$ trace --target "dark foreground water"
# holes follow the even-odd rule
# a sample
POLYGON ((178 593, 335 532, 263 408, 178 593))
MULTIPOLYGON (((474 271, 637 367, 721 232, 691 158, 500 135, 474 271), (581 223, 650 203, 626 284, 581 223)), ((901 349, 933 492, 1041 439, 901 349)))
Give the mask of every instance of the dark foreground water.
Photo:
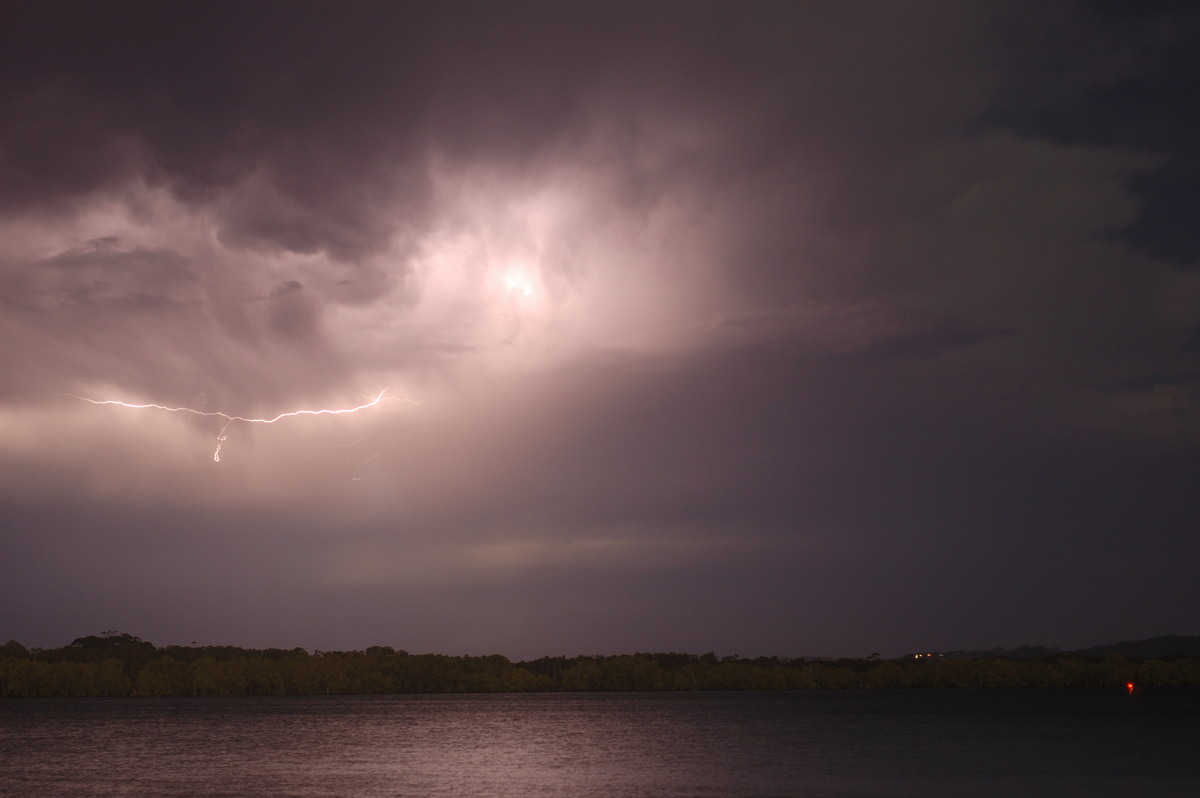
POLYGON ((13 699, 0 700, 0 796, 29 796, 564 796, 1006 796, 1200 796, 1200 691, 993 691, 839 692, 235 698, 13 699))

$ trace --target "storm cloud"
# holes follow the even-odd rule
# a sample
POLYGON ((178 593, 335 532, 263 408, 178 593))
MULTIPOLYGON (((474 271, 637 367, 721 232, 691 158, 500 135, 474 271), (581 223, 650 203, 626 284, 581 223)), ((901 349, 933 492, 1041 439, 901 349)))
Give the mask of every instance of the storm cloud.
POLYGON ((390 3, 357 2, 65 3, 10 3, 0 28, 0 639, 53 646, 102 629, 123 629, 158 643, 186 642, 536 655, 664 650, 802 656, 1031 644, 1078 646, 1194 630, 1196 485, 1200 483, 1200 250, 1185 214, 1164 211, 1193 196, 1199 168, 1193 95, 1200 16, 1186 4, 910 2, 390 3))

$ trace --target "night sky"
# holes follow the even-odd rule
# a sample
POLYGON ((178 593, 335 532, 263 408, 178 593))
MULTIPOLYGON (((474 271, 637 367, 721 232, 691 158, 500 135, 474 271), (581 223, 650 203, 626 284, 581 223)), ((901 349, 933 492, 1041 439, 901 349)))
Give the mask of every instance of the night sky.
POLYGON ((1200 7, 1182 3, 967 2, 286 2, 6 2, 0 10, 0 639, 50 647, 111 629, 156 642, 349 649, 385 644, 415 652, 533 656, 651 651, 794 656, 854 656, 1030 644, 1070 648, 1200 629, 1200 7))

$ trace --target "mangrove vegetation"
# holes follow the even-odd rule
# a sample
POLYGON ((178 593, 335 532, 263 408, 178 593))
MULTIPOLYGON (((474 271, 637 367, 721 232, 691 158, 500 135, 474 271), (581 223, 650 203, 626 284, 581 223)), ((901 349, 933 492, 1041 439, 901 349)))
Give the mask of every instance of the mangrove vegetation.
POLYGON ((156 646, 127 633, 82 637, 59 649, 29 649, 14 640, 0 647, 0 697, 280 695, 620 691, 909 689, 922 688, 1119 688, 1131 682, 1143 687, 1200 686, 1200 658, 1191 656, 1127 657, 1115 652, 1093 657, 1053 653, 1035 657, 981 656, 965 657, 911 656, 900 659, 824 659, 652 653, 606 656, 547 657, 514 663, 502 655, 460 656, 410 653, 382 645, 359 651, 308 651, 304 649, 249 649, 231 646, 156 646))

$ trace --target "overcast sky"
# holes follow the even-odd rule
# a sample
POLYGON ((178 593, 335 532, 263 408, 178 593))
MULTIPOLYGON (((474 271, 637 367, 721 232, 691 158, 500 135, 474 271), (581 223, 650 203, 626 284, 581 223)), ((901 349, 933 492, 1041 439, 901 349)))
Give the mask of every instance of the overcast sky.
POLYGON ((1030 644, 1071 648, 1163 634, 1200 634, 1200 224, 1200 12, 1192 3, 796 2, 773 3, 9 2, 0 11, 0 639, 53 647, 111 628, 156 642, 350 649, 386 644, 418 653, 537 655, 672 651, 832 657, 1030 644))

